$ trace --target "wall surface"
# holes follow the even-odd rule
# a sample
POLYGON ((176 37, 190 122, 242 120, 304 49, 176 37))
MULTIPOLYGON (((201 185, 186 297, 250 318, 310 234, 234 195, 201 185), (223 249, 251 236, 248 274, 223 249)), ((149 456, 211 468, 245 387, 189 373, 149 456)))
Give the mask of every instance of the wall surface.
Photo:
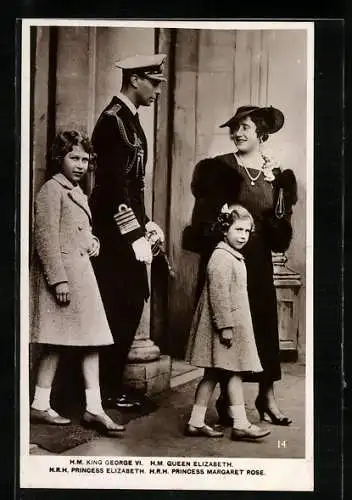
POLYGON ((32 182, 32 191, 34 196, 43 182, 45 177, 46 165, 47 139, 48 123, 49 117, 48 113, 49 65, 49 44, 50 34, 49 27, 36 27, 35 46, 34 51, 36 60, 32 62, 32 70, 34 74, 32 79, 33 87, 31 90, 33 107, 33 133, 32 131, 33 139, 32 182))
POLYGON ((306 289, 305 283, 306 271, 306 247, 307 173, 314 166, 307 163, 307 128, 306 124, 307 116, 307 47, 305 34, 300 31, 270 31, 269 36, 269 50, 270 58, 268 92, 268 103, 275 105, 281 109, 285 116, 285 125, 279 133, 272 136, 269 146, 285 168, 291 168, 295 173, 298 185, 298 201, 295 207, 292 219, 294 234, 292 242, 287 253, 289 266, 301 274, 302 286, 299 297, 300 301, 299 312, 299 348, 303 358, 306 332, 305 327, 305 311, 306 289))

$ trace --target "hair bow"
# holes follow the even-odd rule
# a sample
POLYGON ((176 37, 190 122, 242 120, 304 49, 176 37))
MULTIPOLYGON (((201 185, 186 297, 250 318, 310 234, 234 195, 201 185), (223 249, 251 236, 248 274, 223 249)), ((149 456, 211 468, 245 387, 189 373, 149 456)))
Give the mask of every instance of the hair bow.
POLYGON ((229 209, 229 208, 227 203, 225 203, 222 207, 220 213, 223 214, 229 214, 232 212, 229 209))

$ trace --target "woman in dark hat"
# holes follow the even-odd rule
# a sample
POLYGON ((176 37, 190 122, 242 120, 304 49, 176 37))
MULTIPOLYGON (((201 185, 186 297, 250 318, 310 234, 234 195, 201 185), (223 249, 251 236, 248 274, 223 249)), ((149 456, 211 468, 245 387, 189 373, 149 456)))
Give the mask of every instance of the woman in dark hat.
MULTIPOLYGON (((274 133, 280 130, 284 123, 284 116, 280 110, 272 107, 243 106, 238 108, 234 116, 220 127, 229 127, 230 136, 236 148, 234 152, 203 160, 196 165, 191 187, 195 200, 191 227, 184 233, 184 248, 201 253, 197 291, 197 298, 203 284, 206 266, 211 253, 219 238, 212 229, 223 203, 231 204, 238 203, 244 206, 253 216, 256 229, 243 251, 246 261, 248 277, 248 292, 256 342, 263 372, 247 380, 259 383, 259 392, 255 404, 261 418, 268 417, 274 425, 290 425, 291 419, 281 413, 274 396, 274 382, 281 379, 276 293, 273 281, 272 251, 277 252, 285 251, 289 246, 292 236, 291 218, 292 206, 297 202, 297 191, 296 180, 292 170, 283 170, 271 159, 262 152, 261 145, 274 133)), ((226 425, 231 423, 228 416, 226 391, 223 389, 216 406, 219 414, 219 422, 226 425)), ((225 380, 221 389, 226 387, 225 380)))

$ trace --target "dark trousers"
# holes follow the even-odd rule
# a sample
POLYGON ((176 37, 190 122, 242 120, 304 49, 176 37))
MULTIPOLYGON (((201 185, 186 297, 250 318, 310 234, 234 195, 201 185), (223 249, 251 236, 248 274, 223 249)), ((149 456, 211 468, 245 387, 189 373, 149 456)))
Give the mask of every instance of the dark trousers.
POLYGON ((138 262, 133 263, 126 274, 126 269, 113 269, 102 259, 96 259, 94 267, 108 322, 115 343, 110 346, 102 347, 100 353, 100 379, 102 398, 110 397, 115 398, 124 392, 123 377, 129 352, 142 315, 146 295, 145 286, 146 272, 145 265, 138 262))

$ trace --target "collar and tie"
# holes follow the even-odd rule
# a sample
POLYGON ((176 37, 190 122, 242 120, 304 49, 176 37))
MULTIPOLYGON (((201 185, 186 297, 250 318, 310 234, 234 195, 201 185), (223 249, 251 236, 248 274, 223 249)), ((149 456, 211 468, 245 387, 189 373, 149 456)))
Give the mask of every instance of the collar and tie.
POLYGON ((138 111, 134 116, 136 127, 137 125, 137 128, 144 139, 145 141, 145 134, 141 124, 140 121, 138 111))

